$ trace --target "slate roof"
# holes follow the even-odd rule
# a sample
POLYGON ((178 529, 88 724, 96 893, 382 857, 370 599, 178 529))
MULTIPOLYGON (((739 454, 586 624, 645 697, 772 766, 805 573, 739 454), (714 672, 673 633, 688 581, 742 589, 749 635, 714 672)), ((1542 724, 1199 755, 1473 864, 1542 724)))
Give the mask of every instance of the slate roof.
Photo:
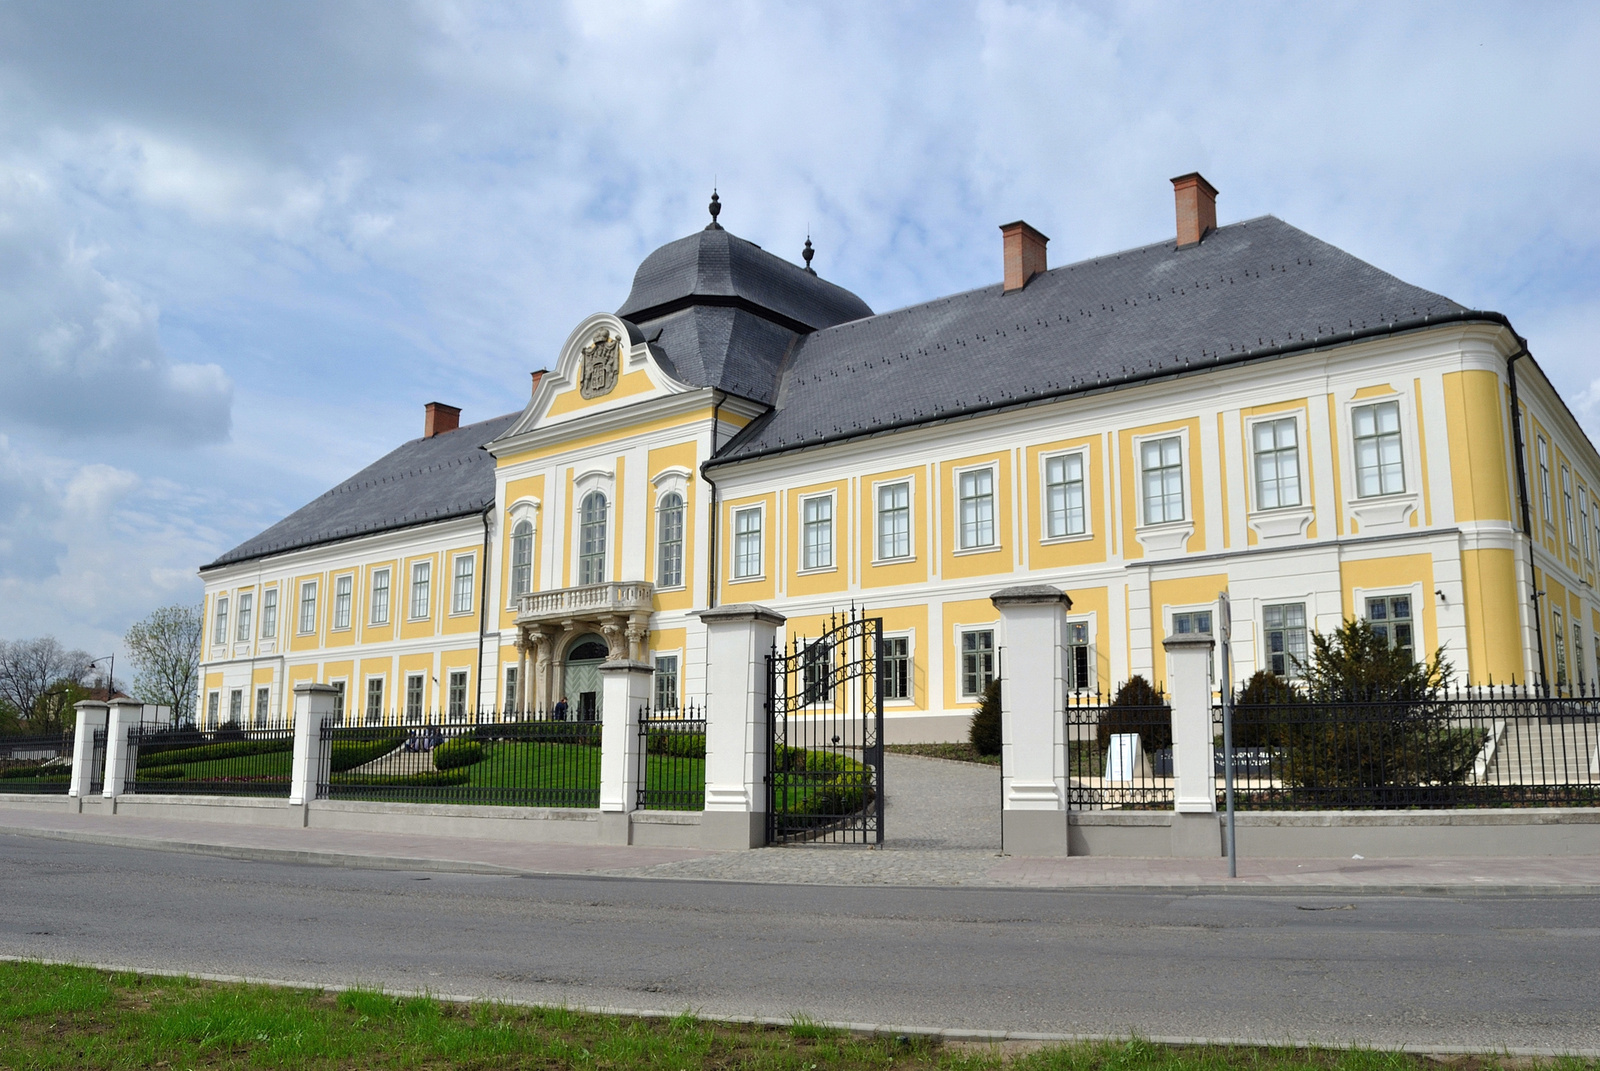
POLYGON ((495 495, 495 461, 481 446, 504 432, 521 414, 517 412, 462 426, 456 430, 408 442, 202 569, 209 569, 292 550, 405 527, 479 513, 493 503, 495 495))
POLYGON ((1404 282, 1270 215, 1216 229, 1198 245, 1179 250, 1170 240, 1054 269, 1036 276, 1021 291, 1005 294, 998 284, 816 331, 801 338, 787 365, 775 408, 729 441, 710 465, 1040 400, 1291 351, 1450 319, 1481 318, 1505 322, 1498 314, 1474 312, 1444 297, 1404 282))

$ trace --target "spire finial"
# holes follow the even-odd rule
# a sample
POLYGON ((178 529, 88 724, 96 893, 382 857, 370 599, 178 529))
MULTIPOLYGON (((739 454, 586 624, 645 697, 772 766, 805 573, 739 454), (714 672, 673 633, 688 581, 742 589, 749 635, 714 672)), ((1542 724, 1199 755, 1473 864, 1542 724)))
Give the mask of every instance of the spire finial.
POLYGON ((817 274, 811 266, 811 262, 814 256, 814 249, 808 233, 802 253, 805 264, 804 270, 813 275, 817 274))
POLYGON ((720 201, 715 187, 708 207, 711 217, 711 221, 705 229, 710 230, 719 230, 723 229, 717 221, 717 218, 720 213, 721 209, 720 201))

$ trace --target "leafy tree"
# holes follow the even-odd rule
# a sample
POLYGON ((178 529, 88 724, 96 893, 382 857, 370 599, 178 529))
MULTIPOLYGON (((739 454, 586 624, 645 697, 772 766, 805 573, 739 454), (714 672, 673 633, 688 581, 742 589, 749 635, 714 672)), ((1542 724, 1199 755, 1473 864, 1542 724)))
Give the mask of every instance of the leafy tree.
POLYGON ((28 640, 0 641, 0 698, 16 712, 28 733, 45 733, 59 731, 64 723, 64 711, 71 703, 88 697, 81 684, 90 666, 90 657, 85 651, 64 649, 54 637, 46 636, 28 640))
POLYGON ((202 637, 202 618, 200 605, 176 604, 160 608, 129 628, 123 640, 135 667, 134 695, 143 702, 170 707, 176 720, 185 721, 192 717, 198 694, 198 669, 202 637))
POLYGON ((1259 670, 1247 681, 1234 698, 1232 719, 1234 746, 1244 748, 1266 747, 1273 743, 1273 725, 1292 716, 1293 708, 1305 702, 1303 696, 1292 683, 1267 670, 1259 670))
POLYGON ((1394 647, 1365 620, 1348 619, 1332 634, 1312 633, 1312 660, 1306 668, 1307 699, 1317 703, 1370 702, 1430 703, 1443 699, 1455 673, 1440 647, 1424 662, 1415 662, 1407 652, 1394 647))
POLYGON ((1001 682, 997 679, 989 684, 985 691, 979 708, 973 717, 969 730, 969 740, 978 754, 986 756, 1000 755, 1002 746, 1001 682))
POLYGON ((1136 674, 1120 686, 1102 716, 1097 728, 1097 738, 1101 753, 1108 749, 1112 735, 1138 734, 1146 752, 1168 747, 1172 742, 1171 708, 1162 695, 1141 675, 1136 674))

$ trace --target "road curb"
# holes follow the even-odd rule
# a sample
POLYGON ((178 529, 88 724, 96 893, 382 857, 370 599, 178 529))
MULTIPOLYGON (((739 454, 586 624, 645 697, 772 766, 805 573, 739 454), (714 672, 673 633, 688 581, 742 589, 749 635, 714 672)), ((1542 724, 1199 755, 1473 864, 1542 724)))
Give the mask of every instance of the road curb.
POLYGON ((531 878, 582 878, 590 880, 638 880, 659 882, 896 889, 920 891, 950 889, 1043 893, 1199 895, 1259 895, 1335 897, 1413 896, 1445 897, 1600 896, 1600 885, 1561 883, 1474 883, 1296 884, 1219 880, 1215 882, 1038 885, 1034 884, 963 884, 865 883, 858 881, 823 881, 767 880, 756 877, 705 877, 647 873, 623 873, 613 869, 589 870, 536 870, 463 860, 218 844, 122 834, 20 827, 0 832, 36 838, 234 859, 241 861, 284 863, 356 869, 475 874, 531 878))

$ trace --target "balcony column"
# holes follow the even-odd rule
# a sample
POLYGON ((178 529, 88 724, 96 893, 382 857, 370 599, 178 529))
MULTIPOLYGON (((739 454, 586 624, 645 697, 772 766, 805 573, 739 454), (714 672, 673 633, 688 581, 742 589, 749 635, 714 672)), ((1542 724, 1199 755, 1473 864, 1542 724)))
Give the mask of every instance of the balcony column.
POLYGON ((649 614, 633 614, 628 618, 627 632, 629 647, 629 659, 635 662, 648 662, 649 614))
POLYGON ((518 714, 527 710, 529 658, 528 651, 527 631, 519 627, 515 641, 515 648, 517 652, 517 680, 513 704, 518 714))

